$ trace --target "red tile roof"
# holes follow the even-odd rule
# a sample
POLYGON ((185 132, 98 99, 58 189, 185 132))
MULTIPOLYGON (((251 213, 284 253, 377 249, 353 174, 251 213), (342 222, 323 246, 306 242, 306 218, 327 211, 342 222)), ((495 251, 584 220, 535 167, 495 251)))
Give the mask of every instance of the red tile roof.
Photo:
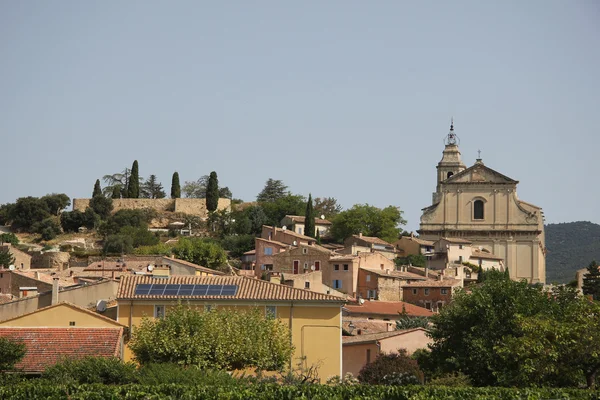
POLYGON ((353 235, 352 238, 364 241, 369 243, 382 245, 389 246, 393 247, 393 245, 377 237, 372 237, 360 235, 353 235))
POLYGON ((86 356, 116 357, 120 356, 121 342, 123 334, 123 328, 39 328, 35 327, 17 328, 10 328, 0 327, 0 336, 24 342, 27 348, 26 356, 15 367, 27 373, 39 373, 44 371, 46 367, 53 365, 65 358, 82 358, 86 356))
POLYGON ((302 289, 298 289, 283 285, 269 282, 258 279, 241 276, 171 276, 167 278, 156 278, 149 276, 125 276, 121 279, 116 299, 189 299, 235 301, 243 300, 252 301, 293 301, 335 303, 345 303, 345 299, 335 296, 318 293, 302 289), (236 296, 188 296, 166 295, 135 295, 135 288, 137 284, 185 284, 208 285, 238 285, 236 296))
MULTIPOLYGON (((305 221, 305 216, 288 215, 284 216, 286 217, 293 221, 294 222, 304 223, 305 221)), ((332 222, 328 221, 328 220, 315 217, 315 223, 321 225, 332 225, 332 222)))
POLYGON ((429 316, 433 315, 433 312, 425 308, 401 301, 397 302, 369 301, 366 301, 361 305, 348 305, 344 306, 344 311, 346 311, 350 314, 371 314, 384 315, 397 316, 404 311, 410 316, 429 316))

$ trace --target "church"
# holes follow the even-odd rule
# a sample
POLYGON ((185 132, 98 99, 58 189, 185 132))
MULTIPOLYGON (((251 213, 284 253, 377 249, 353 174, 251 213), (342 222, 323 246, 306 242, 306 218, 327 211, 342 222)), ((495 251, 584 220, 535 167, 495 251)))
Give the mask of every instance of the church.
POLYGON ((419 233, 422 239, 437 240, 443 237, 465 239, 471 241, 474 247, 484 249, 504 259, 504 266, 508 269, 511 278, 517 280, 525 279, 532 283, 545 283, 545 256, 544 217, 542 208, 519 199, 517 195, 517 186, 518 182, 486 166, 479 157, 473 166, 467 168, 461 159, 459 140, 451 123, 450 131, 446 138, 442 158, 437 167, 437 182, 436 190, 433 194, 432 205, 422 210, 419 233))

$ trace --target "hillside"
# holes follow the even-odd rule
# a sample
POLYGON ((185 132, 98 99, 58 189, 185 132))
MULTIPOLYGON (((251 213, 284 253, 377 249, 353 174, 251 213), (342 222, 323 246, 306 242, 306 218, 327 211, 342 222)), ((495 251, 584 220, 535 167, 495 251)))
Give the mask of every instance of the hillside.
POLYGON ((546 245, 548 250, 547 257, 547 265, 546 269, 547 273, 546 283, 566 283, 574 279, 576 270, 586 267, 592 260, 596 260, 600 262, 600 225, 585 221, 554 224, 549 224, 545 226, 546 238, 546 245))

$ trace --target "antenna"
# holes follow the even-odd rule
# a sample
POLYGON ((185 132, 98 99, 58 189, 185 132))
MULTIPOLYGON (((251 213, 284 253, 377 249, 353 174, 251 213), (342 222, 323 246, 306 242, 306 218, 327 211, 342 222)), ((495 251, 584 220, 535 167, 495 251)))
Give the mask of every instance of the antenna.
POLYGON ((107 305, 106 301, 104 300, 99 300, 96 305, 96 309, 98 312, 102 312, 106 311, 107 305))

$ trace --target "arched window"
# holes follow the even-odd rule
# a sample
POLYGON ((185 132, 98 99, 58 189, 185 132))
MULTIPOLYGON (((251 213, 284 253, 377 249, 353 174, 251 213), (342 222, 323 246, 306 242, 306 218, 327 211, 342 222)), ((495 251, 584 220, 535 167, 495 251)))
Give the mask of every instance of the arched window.
POLYGON ((455 174, 451 171, 450 170, 447 174, 447 178, 449 178, 455 174))
POLYGON ((476 200, 474 201, 473 210, 473 218, 476 220, 483 220, 484 218, 484 202, 481 200, 476 200))

